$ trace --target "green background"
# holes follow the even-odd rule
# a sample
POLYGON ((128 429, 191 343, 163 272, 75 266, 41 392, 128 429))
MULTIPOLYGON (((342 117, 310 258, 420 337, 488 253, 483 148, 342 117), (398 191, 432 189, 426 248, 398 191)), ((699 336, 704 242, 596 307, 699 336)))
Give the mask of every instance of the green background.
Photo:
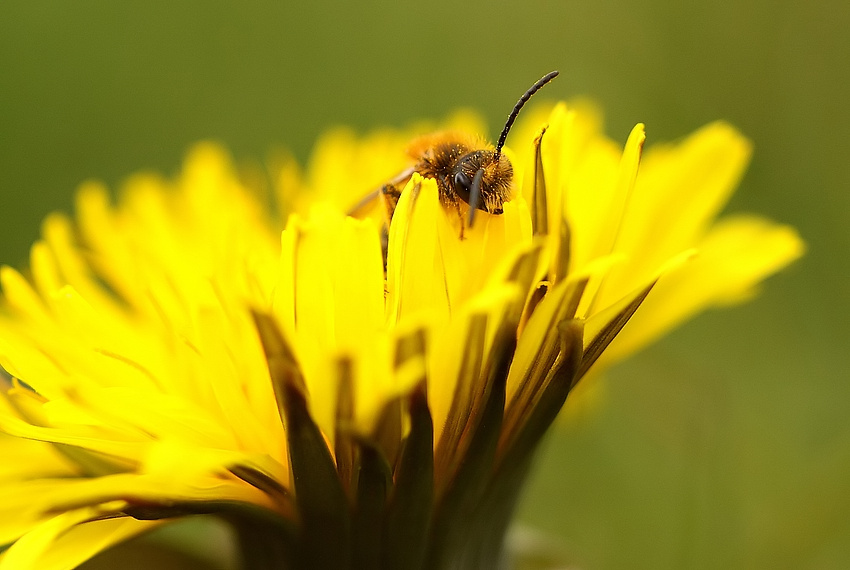
POLYGON ((548 441, 521 509, 520 520, 553 536, 568 561, 586 570, 629 568, 846 568, 850 566, 850 388, 847 378, 850 190, 847 137, 850 130, 850 7, 845 0, 727 0, 708 2, 661 0, 402 2, 121 1, 3 1, 0 9, 0 260, 23 265, 42 218, 50 209, 69 209, 76 183, 95 176, 112 185, 142 167, 174 172, 187 146, 200 139, 220 139, 241 159, 264 159, 270 149, 285 145, 305 159, 313 140, 328 126, 347 123, 361 130, 442 115, 459 106, 478 107, 496 131, 516 97, 539 75, 558 68, 563 75, 545 91, 547 97, 592 96, 606 108, 609 135, 624 142, 633 123, 645 121, 650 142, 675 139, 716 118, 727 118, 755 141, 755 159, 728 211, 755 211, 798 227, 810 246, 806 258, 767 283, 763 295, 744 307, 705 314, 611 373, 604 406, 580 421, 566 422, 548 441))

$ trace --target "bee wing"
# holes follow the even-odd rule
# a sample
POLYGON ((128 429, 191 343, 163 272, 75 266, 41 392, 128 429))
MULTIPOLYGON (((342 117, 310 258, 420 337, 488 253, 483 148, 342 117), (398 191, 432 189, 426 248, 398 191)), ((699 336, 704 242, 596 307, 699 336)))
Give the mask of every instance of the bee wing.
POLYGON ((382 190, 378 189, 366 195, 355 205, 347 212, 348 216, 356 218, 362 218, 367 216, 375 206, 375 202, 380 198, 382 190))
MULTIPOLYGON (((377 189, 364 196, 356 205, 349 210, 348 215, 352 217, 359 218, 365 217, 373 210, 376 201, 384 197, 394 198, 391 205, 388 205, 388 210, 394 210, 395 204, 401 191, 416 170, 411 166, 397 175, 377 189), (388 196, 391 194, 395 196, 388 196)), ((392 218, 392 211, 389 211, 389 217, 392 218)))

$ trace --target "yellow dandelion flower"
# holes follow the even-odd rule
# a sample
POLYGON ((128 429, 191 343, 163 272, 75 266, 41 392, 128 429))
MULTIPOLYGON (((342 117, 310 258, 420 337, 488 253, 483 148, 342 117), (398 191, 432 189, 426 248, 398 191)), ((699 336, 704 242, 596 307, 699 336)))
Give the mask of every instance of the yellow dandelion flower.
MULTIPOLYGON (((207 143, 194 148, 175 180, 146 175, 131 179, 114 205, 104 187, 90 182, 79 189, 75 220, 58 214, 47 217, 25 274, 6 266, 0 270, 4 307, 0 316, 0 363, 6 372, 0 416, 5 463, 0 468, 0 570, 72 568, 107 547, 186 515, 213 514, 228 522, 242 541, 245 568, 492 568, 499 558, 504 534, 535 448, 579 380, 588 372, 631 353, 702 309, 748 298, 760 281, 801 255, 804 246, 794 230, 750 215, 713 221, 735 187, 750 156, 750 143, 726 123, 710 124, 679 143, 649 149, 642 158, 644 126, 634 128, 623 150, 601 134, 598 114, 586 105, 559 105, 543 121, 530 119, 513 134, 514 194, 501 215, 481 214, 460 240, 458 216, 441 205, 435 181, 415 174, 402 192, 383 243, 380 218, 355 219, 344 215, 364 194, 406 166, 403 150, 410 133, 383 132, 361 141, 341 130, 321 140, 306 174, 286 158, 277 171, 285 229, 239 179, 223 151, 207 143)), ((471 119, 460 116, 453 126, 469 130, 471 119)))

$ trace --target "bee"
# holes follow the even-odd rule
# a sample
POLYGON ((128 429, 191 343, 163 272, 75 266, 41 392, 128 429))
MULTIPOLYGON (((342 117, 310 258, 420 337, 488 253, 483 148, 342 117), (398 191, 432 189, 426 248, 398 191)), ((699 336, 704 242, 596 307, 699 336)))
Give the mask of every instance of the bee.
POLYGON ((507 136, 522 107, 540 89, 558 75, 559 71, 552 71, 538 80, 522 95, 513 108, 502 130, 495 148, 488 144, 483 144, 472 136, 458 132, 439 132, 417 138, 408 146, 407 153, 414 164, 365 198, 351 212, 355 216, 376 198, 381 197, 386 207, 388 221, 391 220, 402 190, 414 173, 436 180, 440 203, 448 209, 455 210, 461 221, 461 238, 464 226, 471 228, 478 210, 496 215, 503 214, 503 203, 511 198, 513 179, 513 167, 502 151, 507 136), (464 221, 463 209, 469 207, 464 221))

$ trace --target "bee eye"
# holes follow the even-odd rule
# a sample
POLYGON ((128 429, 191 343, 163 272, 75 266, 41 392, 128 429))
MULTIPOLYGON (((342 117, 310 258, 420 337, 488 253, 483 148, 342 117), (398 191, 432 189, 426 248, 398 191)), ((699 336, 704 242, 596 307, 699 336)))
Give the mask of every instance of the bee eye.
POLYGON ((454 183, 468 191, 473 181, 462 171, 458 171, 454 176, 454 183))

